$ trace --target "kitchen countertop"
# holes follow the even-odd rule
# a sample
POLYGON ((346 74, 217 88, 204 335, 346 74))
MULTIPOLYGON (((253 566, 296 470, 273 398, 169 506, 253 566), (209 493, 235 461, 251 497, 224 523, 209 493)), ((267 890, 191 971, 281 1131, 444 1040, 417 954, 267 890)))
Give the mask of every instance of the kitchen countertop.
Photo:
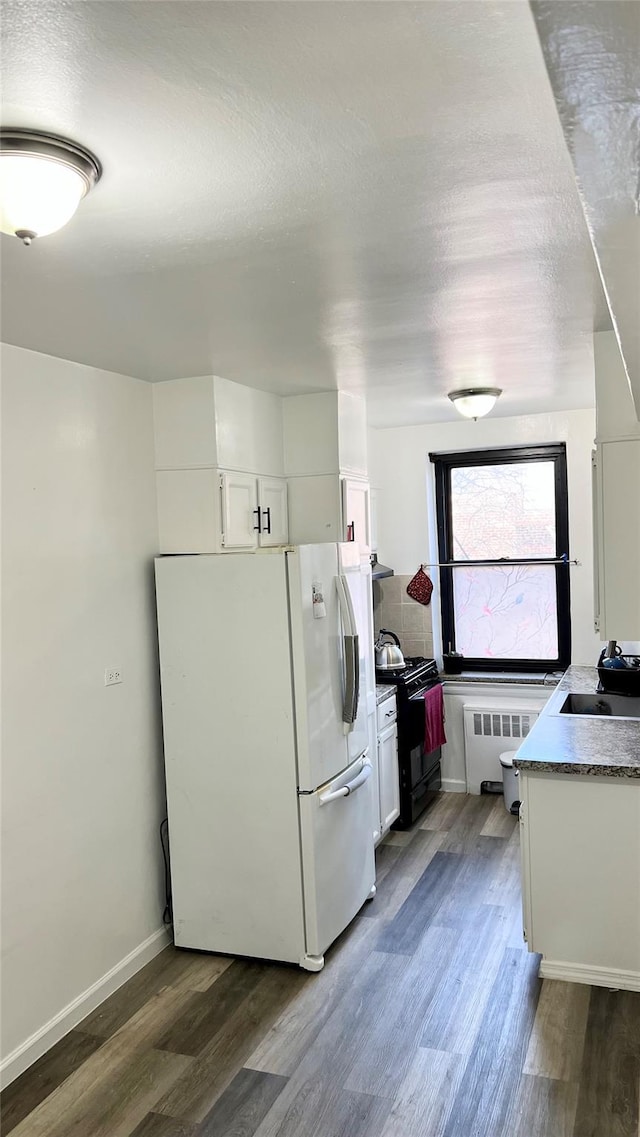
POLYGON ((567 715, 558 713, 568 693, 595 694, 598 686, 597 668, 572 666, 565 674, 526 738, 519 747, 514 763, 518 769, 530 771, 615 777, 640 778, 640 720, 627 720, 567 715))
POLYGON ((376 684, 376 706, 392 695, 396 695, 396 686, 391 684, 376 684))

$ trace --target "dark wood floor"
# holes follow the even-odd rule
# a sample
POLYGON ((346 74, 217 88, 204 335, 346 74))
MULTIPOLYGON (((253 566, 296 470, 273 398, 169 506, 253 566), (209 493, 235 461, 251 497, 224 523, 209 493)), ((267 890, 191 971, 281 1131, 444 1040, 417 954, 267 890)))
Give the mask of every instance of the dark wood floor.
POLYGON ((378 851, 378 893, 328 954, 324 972, 310 976, 292 968, 167 949, 3 1093, 2 1133, 22 1137, 387 1137, 639 1137, 638 1086, 640 1071, 640 995, 537 979, 538 960, 522 947, 519 901, 518 831, 499 799, 444 794, 411 832, 392 834, 378 851))

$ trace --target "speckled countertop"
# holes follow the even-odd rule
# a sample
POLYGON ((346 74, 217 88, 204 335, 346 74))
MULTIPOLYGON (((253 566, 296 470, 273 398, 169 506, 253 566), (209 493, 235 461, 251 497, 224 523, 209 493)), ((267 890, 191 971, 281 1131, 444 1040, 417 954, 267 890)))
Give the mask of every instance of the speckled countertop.
POLYGON ((640 778, 640 720, 575 716, 558 713, 568 693, 595 694, 598 684, 597 668, 571 666, 567 671, 535 723, 530 733, 520 746, 513 764, 518 768, 531 771, 616 777, 640 778))
POLYGON ((392 695, 396 695, 396 686, 391 684, 376 684, 376 706, 392 695))

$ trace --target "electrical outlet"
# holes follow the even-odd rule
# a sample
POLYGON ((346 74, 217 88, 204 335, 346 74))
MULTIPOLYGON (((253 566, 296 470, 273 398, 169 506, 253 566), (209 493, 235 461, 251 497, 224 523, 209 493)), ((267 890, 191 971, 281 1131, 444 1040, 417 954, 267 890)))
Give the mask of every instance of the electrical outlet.
POLYGON ((104 682, 105 686, 122 683, 122 673, 120 667, 116 668, 109 668, 105 669, 104 678, 104 682))

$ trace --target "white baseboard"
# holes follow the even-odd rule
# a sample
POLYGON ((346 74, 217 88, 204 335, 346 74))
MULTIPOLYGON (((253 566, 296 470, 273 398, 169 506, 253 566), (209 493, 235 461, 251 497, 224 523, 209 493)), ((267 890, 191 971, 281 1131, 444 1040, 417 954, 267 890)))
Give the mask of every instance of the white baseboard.
POLYGON ((540 965, 539 974, 541 978, 554 979, 624 990, 640 991, 640 973, 609 968, 560 961, 548 960, 543 958, 540 965))
POLYGON ((106 999, 165 948, 170 941, 166 928, 161 928, 151 935, 95 983, 83 992, 43 1026, 9 1054, 0 1064, 0 1087, 4 1088, 36 1061, 106 999))
POLYGON ((465 780, 451 779, 444 779, 443 777, 441 787, 443 791, 462 793, 467 793, 467 788, 465 780))

